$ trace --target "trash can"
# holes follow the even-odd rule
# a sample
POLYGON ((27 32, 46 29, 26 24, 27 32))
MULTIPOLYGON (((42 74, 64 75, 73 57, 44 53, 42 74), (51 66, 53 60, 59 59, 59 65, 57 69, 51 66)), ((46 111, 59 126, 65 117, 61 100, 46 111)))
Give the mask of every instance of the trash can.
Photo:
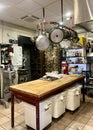
POLYGON ((53 97, 52 111, 52 116, 53 118, 57 118, 61 116, 65 111, 65 102, 66 96, 66 92, 61 92, 63 93, 58 94, 53 97))
MULTIPOLYGON (((41 102, 40 102, 39 106, 40 110, 40 130, 44 129, 45 127, 49 125, 52 121, 52 98, 48 98, 50 99, 45 100, 41 102)), ((26 125, 36 130, 36 107, 32 105, 25 102, 24 101, 25 115, 25 121, 26 125)))
POLYGON ((75 85, 71 88, 66 90, 66 109, 73 111, 79 107, 80 105, 81 89, 81 85, 77 84, 75 85))

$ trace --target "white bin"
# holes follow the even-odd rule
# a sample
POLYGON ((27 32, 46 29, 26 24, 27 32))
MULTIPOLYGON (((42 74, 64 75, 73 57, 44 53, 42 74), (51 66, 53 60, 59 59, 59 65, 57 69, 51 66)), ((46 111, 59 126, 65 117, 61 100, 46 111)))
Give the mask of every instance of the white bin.
POLYGON ((63 92, 59 94, 58 94, 53 97, 52 111, 52 116, 53 118, 57 118, 61 116, 65 111, 65 102, 66 94, 67 93, 63 92))
MULTIPOLYGON (((50 98, 41 102, 40 103, 39 105, 40 109, 40 130, 44 129, 44 128, 52 122, 52 98, 50 98)), ((25 121, 26 125, 36 130, 36 107, 30 104, 26 103, 24 103, 25 111, 25 121)))
POLYGON ((72 88, 67 90, 66 97, 66 109, 73 111, 79 107, 80 105, 81 89, 81 85, 77 84, 72 88))

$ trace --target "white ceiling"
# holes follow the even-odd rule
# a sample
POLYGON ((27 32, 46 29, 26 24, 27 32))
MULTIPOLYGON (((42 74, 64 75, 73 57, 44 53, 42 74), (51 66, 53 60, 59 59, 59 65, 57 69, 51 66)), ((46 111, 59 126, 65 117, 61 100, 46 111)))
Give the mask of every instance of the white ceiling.
MULTIPOLYGON (((0 0, 0 4, 5 5, 5 6, 2 11, 0 8, 0 20, 1 20, 12 23, 18 25, 26 27, 32 29, 36 29, 36 25, 41 21, 44 19, 42 19, 43 17, 43 7, 45 10, 45 20, 48 21, 60 22, 62 21, 61 18, 61 0, 0 0), (32 22, 32 16, 35 16, 41 19, 38 19, 40 20, 34 19, 34 22, 32 22)), ((72 20, 74 20, 74 0, 63 0, 63 14, 64 20, 63 18, 64 24, 65 25, 69 26, 69 20, 67 20, 65 19, 69 16, 66 16, 68 12, 69 13, 70 11, 71 15, 68 17, 72 17, 72 20)))

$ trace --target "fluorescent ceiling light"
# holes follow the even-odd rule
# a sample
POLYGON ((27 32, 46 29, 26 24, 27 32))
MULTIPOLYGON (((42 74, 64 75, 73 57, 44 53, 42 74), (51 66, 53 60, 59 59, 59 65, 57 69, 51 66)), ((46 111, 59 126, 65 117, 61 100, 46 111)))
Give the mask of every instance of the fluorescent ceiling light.
POLYGON ((60 25, 63 25, 63 22, 59 22, 60 25))
POLYGON ((66 20, 70 20, 70 17, 67 17, 66 20))
POLYGON ((7 7, 3 4, 0 4, 0 10, 2 10, 7 7))
POLYGON ((66 17, 69 17, 73 14, 71 12, 67 12, 66 15, 66 17))

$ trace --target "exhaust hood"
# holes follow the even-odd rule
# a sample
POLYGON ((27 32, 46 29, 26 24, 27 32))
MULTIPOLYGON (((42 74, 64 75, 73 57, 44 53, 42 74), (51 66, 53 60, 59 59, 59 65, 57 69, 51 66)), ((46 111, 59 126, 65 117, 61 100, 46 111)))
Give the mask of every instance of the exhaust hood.
POLYGON ((93 32, 93 0, 74 0, 74 24, 77 25, 82 28, 86 30, 87 31, 93 32))

